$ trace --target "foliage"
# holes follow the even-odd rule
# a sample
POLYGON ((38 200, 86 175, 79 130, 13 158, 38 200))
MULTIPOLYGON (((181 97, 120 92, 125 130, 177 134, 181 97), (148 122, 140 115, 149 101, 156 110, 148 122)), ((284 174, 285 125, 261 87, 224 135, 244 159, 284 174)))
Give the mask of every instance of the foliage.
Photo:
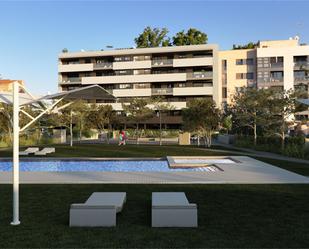
POLYGON ((183 109, 182 114, 184 126, 185 130, 196 132, 200 135, 205 139, 205 146, 210 148, 211 144, 211 137, 214 132, 218 129, 220 118, 220 112, 216 105, 214 101, 210 99, 194 99, 188 103, 188 107, 183 109))
POLYGON ((253 49, 257 47, 258 45, 258 43, 250 42, 244 45, 239 45, 233 44, 233 50, 244 49, 253 49))
POLYGON ((165 46, 170 46, 170 41, 168 37, 167 38, 168 29, 166 28, 161 28, 163 29, 157 28, 152 28, 148 26, 143 31, 139 36, 134 39, 135 43, 138 48, 143 48, 165 46))
POLYGON ((242 91, 237 92, 234 97, 232 105, 228 108, 231 110, 233 122, 233 125, 239 128, 248 127, 253 131, 254 140, 254 144, 256 144, 257 138, 257 126, 264 126, 266 122, 270 115, 268 108, 272 92, 267 89, 243 88, 242 91))
POLYGON ((198 30, 194 28, 189 28, 185 34, 185 31, 183 30, 181 31, 176 34, 173 38, 173 45, 178 46, 187 45, 191 45, 206 44, 208 40, 207 34, 198 30))
POLYGON ((68 49, 67 48, 63 48, 65 49, 62 49, 62 53, 68 53, 68 49))
POLYGON ((147 106, 147 105, 151 103, 150 99, 140 98, 132 98, 129 103, 130 104, 122 104, 122 107, 127 117, 127 120, 132 122, 136 124, 136 127, 137 141, 138 143, 139 133, 139 124, 143 121, 149 118, 153 115, 154 111, 147 106))
POLYGON ((139 48, 157 47, 162 46, 162 47, 174 45, 177 46, 187 45, 191 45, 206 44, 208 40, 207 34, 198 30, 194 28, 189 28, 186 33, 184 30, 177 33, 172 39, 167 36, 168 32, 168 28, 152 28, 148 26, 143 31, 139 36, 134 39, 136 46, 139 48))

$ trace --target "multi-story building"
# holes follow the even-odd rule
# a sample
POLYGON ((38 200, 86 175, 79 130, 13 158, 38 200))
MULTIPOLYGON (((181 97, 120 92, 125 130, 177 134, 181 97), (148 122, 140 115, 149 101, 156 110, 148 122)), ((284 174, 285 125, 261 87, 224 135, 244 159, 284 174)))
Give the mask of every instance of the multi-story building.
POLYGON ((299 45, 299 39, 297 37, 287 40, 265 41, 260 41, 255 49, 246 49, 223 51, 219 51, 219 56, 220 66, 219 70, 221 79, 219 79, 222 85, 223 101, 229 103, 232 101, 232 97, 238 89, 242 87, 253 86, 260 88, 277 88, 287 90, 301 88, 308 91, 309 75, 309 45, 299 45))
MULTIPOLYGON (((217 45, 194 45, 188 46, 149 48, 125 49, 103 51, 63 53, 59 55, 59 87, 61 91, 69 90, 93 84, 97 84, 109 91, 117 98, 117 103, 110 103, 116 111, 122 111, 122 103, 128 102, 129 98, 135 97, 148 98, 154 96, 160 96, 173 107, 169 118, 165 119, 165 123, 172 127, 180 124, 180 110, 186 107, 186 103, 190 100, 196 98, 213 98, 219 106, 221 102, 221 98, 218 79, 218 58, 217 53, 218 49, 217 45)), ((102 100, 96 100, 98 104, 102 100)), ((151 122, 157 122, 155 119, 151 122)))
POLYGON ((3 92, 12 91, 13 83, 13 82, 17 81, 21 84, 24 85, 23 81, 21 80, 14 80, 4 79, 0 79, 0 92, 3 91, 3 92))
POLYGON ((236 92, 241 88, 245 86, 255 87, 256 83, 256 53, 255 49, 241 49, 239 50, 235 50, 219 51, 220 70, 221 74, 222 98, 222 102, 230 104, 236 92))
MULTIPOLYGON (((309 46, 300 44, 297 36, 288 40, 266 41, 260 41, 255 49, 240 49, 224 51, 218 51, 218 45, 200 45, 169 47, 125 49, 102 51, 91 51, 62 53, 59 57, 59 87, 61 91, 69 90, 93 84, 99 84, 118 98, 117 103, 110 103, 116 111, 122 111, 122 103, 126 103, 131 97, 145 97, 160 96, 174 107, 165 121, 170 127, 181 124, 180 112, 182 108, 186 107, 188 101, 194 98, 212 98, 220 108, 226 103, 231 103, 236 92, 243 87, 249 87, 291 89, 302 88, 308 91, 309 77, 309 46)), ((155 117, 150 123, 158 122, 155 117)), ((102 100, 96 100, 98 104, 102 100)), ((308 112, 302 114, 309 115, 308 112)))

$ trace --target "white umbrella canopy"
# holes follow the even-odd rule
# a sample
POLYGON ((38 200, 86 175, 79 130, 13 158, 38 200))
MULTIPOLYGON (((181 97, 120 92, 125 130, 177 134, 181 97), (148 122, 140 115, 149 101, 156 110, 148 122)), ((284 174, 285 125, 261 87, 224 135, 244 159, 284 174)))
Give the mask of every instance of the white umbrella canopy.
MULTIPOLYGON (((100 99, 109 100, 115 100, 116 98, 110 93, 100 86, 98 85, 92 85, 68 91, 61 92, 54 94, 36 97, 28 93, 19 93, 19 106, 22 106, 36 103, 43 102, 47 100, 57 99, 70 100, 75 100, 79 99, 90 100, 100 99)), ((13 104, 13 96, 12 92, 0 92, 0 103, 13 104)))
MULTIPOLYGON (((23 131, 46 113, 53 110, 62 100, 66 100, 71 101, 79 99, 92 100, 96 99, 111 100, 115 100, 115 97, 103 88, 97 85, 93 85, 69 91, 62 92, 41 97, 35 97, 16 81, 13 84, 13 92, 0 92, 0 103, 4 103, 9 105, 13 105, 13 218, 12 225, 20 225, 19 214, 19 135, 21 131, 23 131), (40 114, 34 117, 20 108, 23 106, 28 105, 34 105, 38 104, 42 107, 40 114), (23 127, 19 127, 19 115, 20 111, 30 117, 31 121, 23 127), (47 100, 54 100, 51 105, 44 105, 47 100), (18 90, 24 89, 23 94, 18 90)), ((64 108, 73 102, 70 102, 59 108, 64 108)))

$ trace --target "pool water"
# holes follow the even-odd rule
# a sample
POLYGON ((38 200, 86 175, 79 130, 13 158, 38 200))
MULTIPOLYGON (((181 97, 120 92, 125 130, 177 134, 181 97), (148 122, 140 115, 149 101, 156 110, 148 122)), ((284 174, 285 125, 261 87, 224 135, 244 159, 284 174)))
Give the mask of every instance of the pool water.
MULTIPOLYGON (((20 171, 29 172, 63 172, 84 171, 82 172, 91 171, 118 172, 184 172, 188 171, 192 172, 197 171, 207 171, 212 172, 215 170, 201 167, 189 168, 177 168, 173 169, 169 168, 167 161, 161 160, 138 160, 130 161, 121 160, 109 161, 88 161, 84 160, 80 161, 74 160, 70 161, 66 160, 43 160, 39 161, 20 161, 20 171)), ((12 161, 0 161, 0 172, 12 171, 12 161)))

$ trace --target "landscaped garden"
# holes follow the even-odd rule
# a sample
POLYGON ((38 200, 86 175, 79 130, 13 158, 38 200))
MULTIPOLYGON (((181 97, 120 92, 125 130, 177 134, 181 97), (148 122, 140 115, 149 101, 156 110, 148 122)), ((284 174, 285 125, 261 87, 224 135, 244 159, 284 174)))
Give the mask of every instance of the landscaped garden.
POLYGON ((15 227, 10 225, 11 217, 12 190, 10 185, 0 185, 1 204, 0 209, 0 248, 103 248, 199 248, 212 247, 279 248, 309 248, 309 213, 306 208, 309 196, 309 185, 303 185, 145 185, 91 185, 21 185, 21 225, 15 227), (69 228, 69 208, 71 203, 84 202, 94 191, 127 191, 127 201, 123 210, 117 218, 117 226, 113 228, 69 228), (151 193, 156 191, 181 191, 186 193, 189 201, 198 205, 198 228, 151 228, 151 193))

